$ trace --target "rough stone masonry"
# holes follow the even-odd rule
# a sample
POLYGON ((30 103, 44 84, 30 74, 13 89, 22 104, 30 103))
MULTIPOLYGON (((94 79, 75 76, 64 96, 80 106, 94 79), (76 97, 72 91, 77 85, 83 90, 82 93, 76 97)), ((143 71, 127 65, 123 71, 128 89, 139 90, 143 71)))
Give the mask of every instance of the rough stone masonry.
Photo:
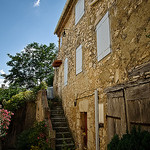
POLYGON ((106 149, 109 137, 108 130, 108 121, 106 117, 107 111, 107 95, 104 90, 111 87, 126 83, 130 80, 128 72, 138 66, 150 62, 150 0, 87 0, 84 1, 84 14, 77 24, 75 26, 75 6, 78 0, 68 0, 58 24, 55 32, 59 38, 62 39, 62 44, 59 49, 57 60, 62 60, 62 64, 55 69, 54 86, 55 96, 61 97, 66 116, 68 119, 69 125, 76 143, 78 149, 83 149, 85 135, 83 129, 84 127, 83 120, 87 114, 87 149, 91 150, 95 149, 95 119, 94 90, 97 89, 98 93, 99 102, 104 104, 104 125, 99 129, 100 145, 101 150, 106 149), (97 46, 96 27, 100 20, 102 19, 106 12, 109 12, 111 51, 106 57, 99 61, 97 59, 97 46), (76 75, 76 50, 80 44, 82 47, 82 72, 76 75), (64 85, 64 64, 65 58, 68 58, 68 78, 67 85, 64 85), (66 35, 62 36, 65 28, 66 35), (76 101, 76 107, 74 104, 76 101))

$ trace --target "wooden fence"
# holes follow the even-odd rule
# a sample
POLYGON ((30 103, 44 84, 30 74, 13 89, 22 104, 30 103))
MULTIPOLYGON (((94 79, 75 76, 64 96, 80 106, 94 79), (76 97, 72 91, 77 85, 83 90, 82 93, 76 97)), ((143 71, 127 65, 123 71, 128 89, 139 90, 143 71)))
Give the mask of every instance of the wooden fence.
POLYGON ((107 113, 106 118, 107 116, 108 142, 109 142, 115 134, 117 134, 121 137, 122 135, 126 133, 127 129, 130 132, 133 126, 141 126, 141 130, 146 130, 150 132, 150 64, 147 64, 147 67, 143 66, 145 67, 136 68, 129 77, 130 81, 128 83, 109 88, 106 90, 107 96, 107 113), (133 79, 137 79, 135 80, 133 82, 133 79))

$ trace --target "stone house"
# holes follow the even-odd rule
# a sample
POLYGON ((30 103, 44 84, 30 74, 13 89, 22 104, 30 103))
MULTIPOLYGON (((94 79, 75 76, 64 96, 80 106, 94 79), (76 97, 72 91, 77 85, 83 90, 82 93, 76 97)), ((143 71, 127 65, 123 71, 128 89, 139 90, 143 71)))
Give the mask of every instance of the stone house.
POLYGON ((150 0, 67 0, 64 8, 57 25, 54 33, 59 37, 59 50, 57 58, 52 65, 55 67, 54 88, 55 96, 60 97, 62 100, 64 110, 77 147, 80 150, 86 149, 90 150, 99 149, 106 149, 108 141, 109 142, 115 133, 120 135, 120 136, 128 130, 130 131, 133 125, 141 125, 142 129, 148 130, 150 131, 150 105, 150 27, 150 0))

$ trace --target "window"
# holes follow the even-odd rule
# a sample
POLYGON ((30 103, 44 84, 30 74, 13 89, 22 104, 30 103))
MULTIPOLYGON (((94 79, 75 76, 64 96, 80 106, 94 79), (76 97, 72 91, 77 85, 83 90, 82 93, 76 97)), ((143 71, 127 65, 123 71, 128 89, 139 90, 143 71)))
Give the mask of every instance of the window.
POLYGON ((84 13, 84 0, 78 0, 78 1, 75 7, 75 25, 76 25, 83 15, 84 13))
POLYGON ((64 85, 67 85, 68 75, 68 58, 66 58, 64 64, 64 85))
POLYGON ((101 103, 99 105, 99 124, 104 124, 104 105, 105 104, 101 103))
POLYGON ((98 61, 102 59, 111 52, 110 45, 110 33, 109 22, 108 11, 98 24, 96 28, 97 36, 97 55, 98 61))
POLYGON ((60 48, 62 45, 62 35, 60 38, 60 48))
POLYGON ((76 50, 76 74, 80 74, 78 73, 82 72, 82 45, 80 45, 76 50))

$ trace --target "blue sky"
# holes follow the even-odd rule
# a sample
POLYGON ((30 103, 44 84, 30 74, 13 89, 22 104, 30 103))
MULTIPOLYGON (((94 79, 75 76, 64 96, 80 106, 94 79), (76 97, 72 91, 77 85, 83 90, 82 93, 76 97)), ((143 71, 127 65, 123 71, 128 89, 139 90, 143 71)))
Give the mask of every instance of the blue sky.
MULTIPOLYGON (((7 74, 9 69, 10 69, 6 64, 9 60, 8 53, 14 55, 18 52, 21 52, 27 44, 29 44, 33 42, 37 42, 40 44, 44 44, 48 45, 50 43, 54 43, 58 46, 58 40, 57 36, 53 34, 58 21, 61 14, 64 6, 66 2, 66 0, 0 0, 0 74, 5 72, 7 74)), ((4 78, 0 77, 0 85, 1 83, 3 79, 4 78)))

